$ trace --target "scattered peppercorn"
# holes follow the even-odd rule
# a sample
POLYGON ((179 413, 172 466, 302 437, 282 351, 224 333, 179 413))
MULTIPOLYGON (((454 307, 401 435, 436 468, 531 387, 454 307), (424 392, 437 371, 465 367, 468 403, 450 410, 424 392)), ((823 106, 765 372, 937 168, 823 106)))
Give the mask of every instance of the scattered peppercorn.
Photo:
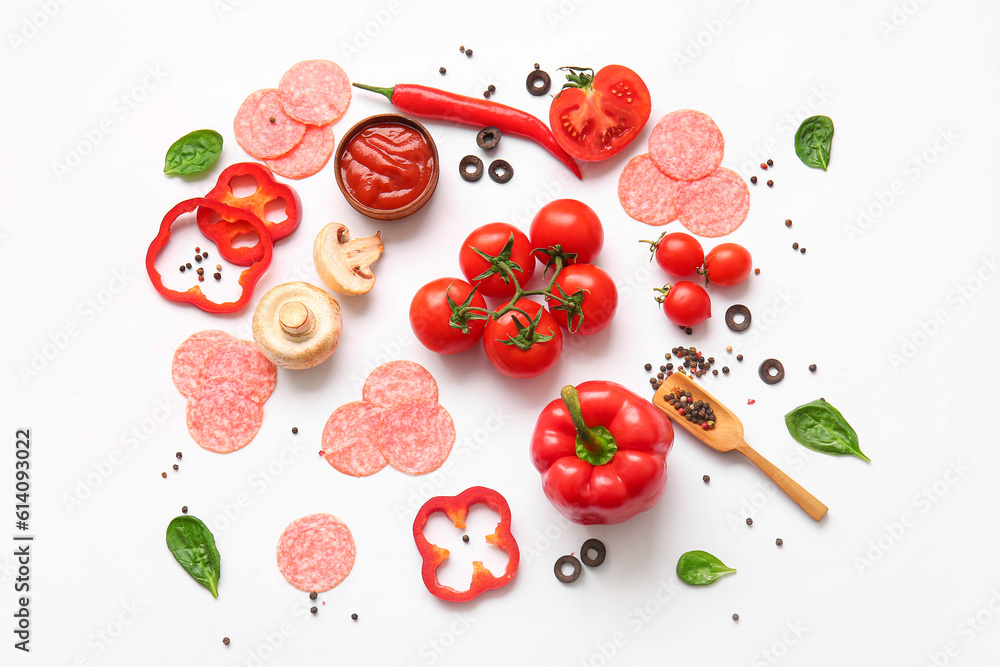
POLYGON ((798 242, 793 242, 792 247, 793 250, 797 250, 799 247, 799 246, 798 242))
POLYGON ((201 254, 204 259, 207 259, 208 257, 209 256, 207 251, 202 251, 201 254))
POLYGON ((752 518, 748 517, 746 520, 746 525, 748 526, 752 526, 753 522, 752 518))
POLYGON ((161 475, 163 478, 167 478, 167 474, 166 472, 162 472, 161 475))
POLYGON ((217 271, 221 271, 222 269, 222 268, 221 264, 217 264, 215 268, 216 268, 217 271))
POLYGON ((230 638, 227 636, 222 639, 222 643, 226 646, 228 646, 230 643, 230 638))
POLYGON ((807 248, 803 247, 800 250, 801 255, 806 253, 806 249, 807 248))
POLYGON ((182 506, 181 510, 183 514, 187 514, 188 510, 188 506, 184 505, 186 506, 182 506))
POLYGON ((469 543, 470 539, 468 535, 467 534, 462 536, 462 539, 464 543, 469 543))
POLYGON ((756 184, 758 179, 757 180, 757 176, 753 175, 755 176, 751 176, 750 180, 752 184, 756 184))
POLYGON ((186 269, 191 269, 192 267, 191 263, 186 263, 185 265, 186 269))
POLYGON ((312 600, 316 600, 318 596, 318 593, 314 592, 311 592, 309 595, 309 599, 312 600))
POLYGON ((703 482, 706 483, 706 484, 710 482, 710 476, 706 474, 707 475, 703 475, 703 482))
POLYGON ((465 52, 466 56, 471 58, 473 54, 473 50, 471 49, 466 49, 465 52))
POLYGON ((318 608, 316 606, 312 606, 310 609, 310 611, 312 614, 316 614, 318 612, 318 608))
POLYGON ((687 335, 691 335, 693 333, 693 329, 690 327, 686 327, 684 330, 687 335))
POLYGON ((810 364, 808 367, 809 371, 814 373, 817 369, 817 365, 815 364, 810 364))
POLYGON ((298 432, 298 428, 293 426, 291 430, 292 434, 297 434, 298 432))
POLYGON ((760 273, 760 269, 756 267, 754 271, 755 275, 759 275, 760 273))
POLYGON ((356 621, 357 619, 358 621, 358 614, 356 613, 352 613, 351 618, 356 621))
POLYGON ((718 371, 717 369, 713 369, 712 372, 713 375, 716 376, 718 375, 718 371))
POLYGON ((651 371, 652 367, 653 366, 649 363, 646 363, 644 366, 644 370, 649 371, 651 371))
POLYGON ((778 538, 775 540, 775 544, 780 547, 781 546, 783 545, 783 541, 782 538, 778 538))
POLYGON ((221 273, 217 272, 216 271, 213 275, 214 279, 218 281, 221 280, 221 273))
POLYGON ((489 90, 487 90, 483 92, 483 93, 484 98, 488 98, 492 95, 491 94, 489 90))
POLYGON ((179 468, 178 464, 173 464, 172 468, 174 471, 178 471, 179 469, 179 468))
POLYGON ((722 370, 723 374, 728 374, 730 371, 729 367, 727 366, 723 366, 722 370))
POLYGON ((439 68, 439 73, 443 75, 446 74, 446 68, 442 66, 442 67, 439 68))
POLYGON ((187 268, 183 265, 182 264, 179 268, 180 272, 183 273, 186 269, 187 268))
POLYGON ((791 227, 792 225, 792 220, 790 219, 786 219, 785 222, 785 226, 787 227, 791 227))
POLYGON ((204 268, 200 267, 199 267, 196 272, 199 276, 204 275, 204 268))
POLYGON ((495 92, 496 88, 495 85, 491 84, 489 84, 487 90, 492 93, 495 92))
POLYGON ((533 68, 536 70, 540 69, 540 64, 536 62, 535 64, 534 62, 533 68))
POLYGON ((766 162, 767 166, 769 167, 773 166, 773 160, 769 158, 766 162))
POLYGON ((774 183, 773 180, 768 180, 767 182, 767 186, 769 187, 773 187, 774 183))
POLYGON ((732 613, 732 618, 734 621, 738 621, 739 620, 739 616, 738 613, 734 613, 733 615, 732 613))
POLYGON ((204 277, 203 275, 199 275, 198 278, 199 282, 203 282, 204 281, 204 277))
POLYGON ((730 353, 731 353, 733 349, 732 346, 727 346, 726 349, 727 352, 730 353))
POLYGON ((195 247, 195 252, 198 253, 202 252, 201 251, 200 247, 198 246, 195 247))
POLYGON ((742 362, 743 360, 743 356, 742 354, 738 354, 736 358, 738 359, 736 360, 742 362))
POLYGON ((464 46, 460 46, 460 52, 463 53, 465 52, 465 48, 464 46))
POLYGON ((200 263, 202 260, 202 255, 200 254, 196 254, 194 258, 196 262, 200 263))
POLYGON ((766 163, 762 163, 761 162, 760 167, 762 170, 767 170, 768 166, 766 163))
POLYGON ((182 459, 182 452, 179 451, 175 453, 175 457, 179 460, 182 459))

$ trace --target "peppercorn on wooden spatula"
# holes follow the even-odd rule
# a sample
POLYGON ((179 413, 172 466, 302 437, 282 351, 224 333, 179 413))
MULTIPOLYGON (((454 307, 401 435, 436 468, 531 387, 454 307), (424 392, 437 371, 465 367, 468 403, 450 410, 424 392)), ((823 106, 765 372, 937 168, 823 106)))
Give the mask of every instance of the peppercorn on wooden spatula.
POLYGON ((767 475, 817 522, 829 511, 826 506, 792 479, 747 444, 743 436, 743 425, 734 413, 687 376, 681 373, 675 373, 664 380, 651 401, 677 424, 703 443, 720 452, 739 451, 767 475), (716 417, 714 428, 707 430, 688 420, 666 401, 666 396, 672 392, 674 387, 691 393, 692 399, 708 402, 716 417))

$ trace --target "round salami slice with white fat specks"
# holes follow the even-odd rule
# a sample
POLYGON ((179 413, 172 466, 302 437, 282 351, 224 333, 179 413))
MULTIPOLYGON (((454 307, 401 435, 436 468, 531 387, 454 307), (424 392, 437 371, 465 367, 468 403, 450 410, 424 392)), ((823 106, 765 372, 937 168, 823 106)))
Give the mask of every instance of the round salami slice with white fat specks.
POLYGON ((721 132, 712 118, 702 112, 685 109, 672 112, 663 117, 654 128, 649 139, 649 154, 656 166, 666 175, 679 180, 696 180, 706 176, 718 168, 722 161, 724 150, 724 140, 721 132))
POLYGON ((257 393, 262 401, 266 401, 274 390, 277 376, 276 367, 259 349, 254 343, 243 340, 237 340, 214 347, 209 351, 205 358, 199 377, 201 383, 212 377, 223 376, 236 377, 250 385, 257 393))
POLYGON ((234 121, 234 132, 238 142, 248 154, 259 159, 275 158, 288 152, 302 140, 307 125, 288 116, 281 107, 278 91, 274 89, 265 89, 251 94, 241 106, 234 121))
POLYGON ((411 361, 401 360, 385 363, 373 370, 367 378, 362 391, 363 399, 383 408, 389 408, 401 400, 412 398, 426 399, 436 403, 438 399, 438 386, 432 375, 421 365, 411 361))
POLYGON ((198 445, 207 450, 220 453, 231 453, 244 447, 255 437, 261 425, 263 416, 261 399, 251 386, 234 377, 220 376, 203 380, 187 401, 187 424, 189 432, 198 445))
POLYGON ((392 467, 411 475, 419 475, 432 472, 442 465, 450 453, 456 438, 456 433, 453 421, 448 411, 434 401, 426 399, 404 399, 385 411, 380 421, 379 440, 382 452, 392 467))
POLYGON ((628 215, 635 219, 650 225, 664 225, 676 219, 678 215, 676 201, 681 182, 666 175, 657 168, 647 153, 633 158, 626 166, 619 179, 618 194, 621 204, 628 215))
POLYGON ((337 470, 348 475, 359 477, 371 475, 384 468, 388 464, 379 447, 379 424, 384 409, 366 401, 354 401, 341 406, 332 413, 325 426, 322 436, 322 451, 327 461, 337 470))
POLYGON ((705 178, 685 184, 678 194, 679 219, 688 230, 697 235, 705 237, 717 237, 725 235, 737 229, 747 217, 750 197, 748 187, 740 175, 726 168, 720 168, 705 178))
POLYGON ((187 338, 175 351, 172 364, 172 378, 177 389, 185 396, 189 396, 193 394, 199 383, 200 372, 208 352, 216 346, 237 340, 232 335, 220 330, 204 330, 196 333, 187 338))
POLYGON ((351 100, 351 84, 344 70, 334 62, 327 60, 307 60, 292 66, 282 77, 279 84, 280 101, 286 113, 292 118, 311 125, 323 125, 335 122, 343 116, 351 100))
POLYGON ((302 139, 296 147, 279 157, 265 161, 266 165, 275 173, 288 178, 301 179, 318 173, 328 162, 334 150, 335 140, 333 131, 330 126, 320 126, 308 125, 302 139))
POLYGON ((348 527, 338 518, 330 514, 320 513, 302 517, 291 522, 280 536, 276 553, 278 567, 285 579, 297 589, 308 592, 323 592, 332 589, 347 577, 354 565, 356 552, 354 540, 348 527))

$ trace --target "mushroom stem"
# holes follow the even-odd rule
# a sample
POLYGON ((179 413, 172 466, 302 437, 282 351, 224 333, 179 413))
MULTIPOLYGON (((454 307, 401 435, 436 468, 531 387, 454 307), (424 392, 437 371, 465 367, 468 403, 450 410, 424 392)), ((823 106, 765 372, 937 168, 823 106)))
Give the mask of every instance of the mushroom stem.
POLYGON ((282 305, 279 310, 278 317, 279 323, 284 333, 289 336, 294 337, 302 337, 310 334, 314 326, 315 321, 312 313, 306 305, 299 301, 289 301, 282 305))

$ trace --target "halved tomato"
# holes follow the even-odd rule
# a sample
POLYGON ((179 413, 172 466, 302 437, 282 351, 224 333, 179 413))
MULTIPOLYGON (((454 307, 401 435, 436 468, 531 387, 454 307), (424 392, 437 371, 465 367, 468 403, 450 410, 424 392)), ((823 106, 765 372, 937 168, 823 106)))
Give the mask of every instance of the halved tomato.
POLYGON ((559 69, 568 71, 566 85, 553 99, 550 109, 550 126, 559 145, 576 159, 587 161, 600 161, 616 155, 638 136, 649 118, 651 106, 649 91, 640 77, 629 68, 619 65, 610 65, 600 69, 596 74, 589 68, 564 67, 559 69))

